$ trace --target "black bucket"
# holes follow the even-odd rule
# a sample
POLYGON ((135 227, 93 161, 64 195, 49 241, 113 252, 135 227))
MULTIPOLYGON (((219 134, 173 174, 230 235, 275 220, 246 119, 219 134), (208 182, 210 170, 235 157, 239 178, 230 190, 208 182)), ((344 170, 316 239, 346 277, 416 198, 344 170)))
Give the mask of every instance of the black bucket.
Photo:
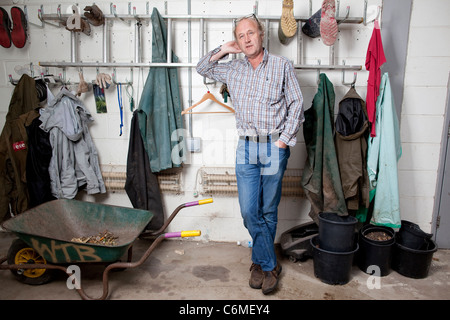
POLYGON ((383 226, 367 225, 360 230, 359 239, 359 249, 357 255, 357 262, 358 266, 363 272, 371 274, 373 270, 377 270, 374 275, 381 276, 387 276, 391 271, 391 264, 395 241, 395 231, 391 228, 383 226), (388 235, 390 239, 380 240, 376 240, 368 237, 375 232, 382 232, 388 235))
POLYGON ((420 228, 417 224, 410 222, 411 221, 401 220, 401 227, 398 233, 398 238, 397 242, 404 246, 408 248, 419 250, 426 247, 429 239, 431 239, 432 235, 424 232, 420 228))
POLYGON ((392 268, 399 273, 407 277, 418 279, 426 278, 428 275, 432 260, 433 255, 437 250, 437 245, 432 239, 428 239, 423 247, 425 248, 420 250, 409 248, 397 242, 395 246, 394 254, 392 264, 392 268))
POLYGON ((353 258, 355 253, 359 247, 357 243, 356 243, 350 252, 333 252, 325 250, 319 246, 318 240, 318 236, 316 236, 310 239, 313 250, 313 254, 314 272, 315 276, 325 283, 333 285, 344 285, 350 281, 351 272, 353 264, 353 258))
POLYGON ((328 251, 337 252, 348 252, 354 250, 355 234, 355 226, 357 222, 356 218, 352 216, 339 216, 338 214, 331 212, 322 212, 318 214, 319 222, 319 243, 321 248, 328 251))

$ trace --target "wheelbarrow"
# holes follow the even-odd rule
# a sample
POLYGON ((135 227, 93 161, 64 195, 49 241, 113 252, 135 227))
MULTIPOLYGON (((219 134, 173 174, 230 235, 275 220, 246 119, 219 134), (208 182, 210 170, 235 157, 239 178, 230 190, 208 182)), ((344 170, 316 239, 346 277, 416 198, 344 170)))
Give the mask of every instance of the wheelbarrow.
POLYGON ((20 214, 4 222, 3 228, 14 233, 20 239, 15 239, 9 248, 7 256, 0 258, 0 269, 5 270, 9 269, 19 281, 29 284, 45 284, 51 280, 55 270, 60 270, 72 277, 73 269, 67 266, 89 263, 96 264, 101 263, 107 265, 103 273, 103 294, 98 298, 93 298, 87 295, 82 288, 79 282, 74 287, 83 299, 92 299, 105 300, 108 295, 108 275, 111 270, 118 269, 134 268, 143 264, 160 242, 167 238, 200 236, 200 230, 164 233, 164 231, 180 210, 187 207, 210 203, 214 200, 210 198, 197 201, 185 203, 177 207, 159 230, 143 232, 153 216, 151 212, 144 210, 87 202, 75 200, 61 199, 47 202, 20 214), (82 237, 95 235, 106 230, 118 237, 115 244, 84 243, 73 240, 82 237), (132 245, 139 236, 155 238, 153 242, 138 261, 132 262, 132 245), (127 262, 119 261, 127 253, 127 262))

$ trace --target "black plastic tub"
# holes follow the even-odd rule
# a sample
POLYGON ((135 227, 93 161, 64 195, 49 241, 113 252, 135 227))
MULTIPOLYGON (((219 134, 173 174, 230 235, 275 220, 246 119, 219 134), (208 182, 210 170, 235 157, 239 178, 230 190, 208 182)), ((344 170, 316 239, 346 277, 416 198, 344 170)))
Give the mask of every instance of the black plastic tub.
POLYGON ((359 239, 359 249, 357 255, 357 262, 358 266, 363 272, 371 274, 374 269, 375 271, 375 276, 387 276, 391 271, 391 265, 395 241, 395 231, 391 228, 383 226, 367 225, 360 230, 359 239), (375 240, 368 237, 373 232, 383 232, 391 238, 384 240, 375 240))
POLYGON ((395 242, 395 238, 396 234, 393 228, 388 227, 369 224, 368 224, 366 225, 360 229, 359 236, 363 236, 367 239, 366 240, 372 243, 380 244, 384 245, 385 244, 389 244, 395 242), (373 240, 366 236, 373 232, 384 232, 390 236, 390 238, 385 240, 373 240))
POLYGON ((433 255, 437 250, 437 245, 432 239, 428 239, 422 249, 415 249, 409 248, 397 242, 395 246, 394 254, 392 264, 392 268, 399 273, 407 277, 418 279, 426 278, 428 276, 432 260, 433 255))
POLYGON ((398 236, 397 242, 406 247, 419 250, 426 247, 429 239, 431 240, 432 234, 426 233, 422 230, 421 231, 420 227, 416 224, 409 221, 403 220, 401 222, 401 227, 398 233, 397 238, 398 236))
POLYGON ((319 243, 321 248, 328 251, 339 252, 348 252, 353 250, 355 240, 355 226, 357 222, 356 218, 352 216, 341 216, 336 213, 330 212, 322 212, 318 214, 319 222, 319 243))
POLYGON ((350 252, 336 252, 328 251, 320 247, 318 240, 318 236, 316 236, 310 239, 313 250, 313 256, 314 272, 315 276, 325 283, 333 285, 344 285, 350 281, 354 255, 360 246, 356 243, 350 252))

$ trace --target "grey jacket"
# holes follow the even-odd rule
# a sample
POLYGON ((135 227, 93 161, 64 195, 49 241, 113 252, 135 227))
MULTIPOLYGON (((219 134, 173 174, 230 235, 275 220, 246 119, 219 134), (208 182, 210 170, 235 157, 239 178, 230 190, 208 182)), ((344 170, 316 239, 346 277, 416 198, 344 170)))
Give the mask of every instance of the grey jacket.
POLYGON ((42 123, 40 127, 45 131, 51 133, 49 137, 52 148, 52 156, 49 167, 49 171, 51 183, 51 190, 54 197, 70 199, 74 198, 80 188, 85 188, 88 194, 105 193, 106 189, 101 174, 97 151, 90 134, 88 125, 94 121, 90 113, 79 99, 64 87, 55 97, 48 89, 48 106, 42 110, 40 118, 42 123))

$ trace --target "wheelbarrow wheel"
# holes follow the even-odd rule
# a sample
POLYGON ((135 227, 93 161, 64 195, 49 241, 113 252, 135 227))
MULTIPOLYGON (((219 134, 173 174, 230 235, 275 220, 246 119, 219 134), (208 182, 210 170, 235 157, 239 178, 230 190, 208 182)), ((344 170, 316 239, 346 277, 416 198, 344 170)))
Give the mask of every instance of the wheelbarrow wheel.
MULTIPOLYGON (((23 241, 19 239, 15 239, 12 243, 9 249, 7 257, 8 264, 12 265, 25 264, 47 264, 46 260, 35 250, 23 241)), ((44 284, 48 282, 52 279, 54 270, 48 269, 11 269, 10 270, 16 278, 18 280, 23 283, 33 285, 39 285, 44 284)))

